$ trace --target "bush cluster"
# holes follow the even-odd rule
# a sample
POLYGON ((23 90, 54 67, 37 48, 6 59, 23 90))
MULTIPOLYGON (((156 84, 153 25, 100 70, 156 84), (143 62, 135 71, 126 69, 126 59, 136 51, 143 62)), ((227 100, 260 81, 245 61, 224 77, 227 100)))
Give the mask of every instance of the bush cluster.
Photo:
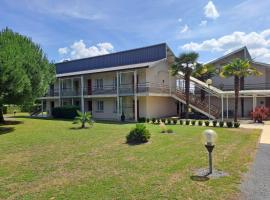
POLYGON ((126 137, 126 139, 127 143, 134 144, 144 143, 148 142, 151 136, 151 135, 149 131, 144 124, 136 124, 136 127, 132 129, 126 137))
POLYGON ((77 110, 79 110, 81 109, 77 106, 64 106, 62 107, 56 107, 52 109, 52 116, 55 118, 69 119, 73 119, 75 118, 77 114, 77 110))
MULTIPOLYGON (((194 126, 197 124, 198 126, 202 126, 204 125, 208 127, 209 126, 211 126, 211 124, 209 120, 204 121, 200 120, 198 120, 198 122, 195 120, 184 120, 180 119, 179 122, 180 125, 190 125, 194 126)), ((238 122, 235 123, 231 121, 226 121, 228 122, 213 120, 212 122, 212 126, 215 127, 220 126, 218 127, 223 127, 225 126, 229 128, 236 127, 234 128, 238 128, 240 127, 240 123, 238 122)), ((176 125, 178 122, 178 120, 174 118, 162 118, 160 119, 152 118, 152 123, 154 124, 158 124, 162 123, 168 125, 172 124, 176 125)), ((151 120, 149 119, 145 119, 144 117, 144 122, 151 122, 151 120)))
POLYGON ((20 106, 14 105, 4 105, 3 108, 3 114, 13 114, 15 112, 20 112, 21 110, 20 106))

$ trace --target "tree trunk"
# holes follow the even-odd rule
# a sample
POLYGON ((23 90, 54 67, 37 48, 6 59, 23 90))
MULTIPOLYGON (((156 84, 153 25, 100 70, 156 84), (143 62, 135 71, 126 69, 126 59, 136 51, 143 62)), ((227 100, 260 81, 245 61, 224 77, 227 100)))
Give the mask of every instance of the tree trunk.
MULTIPOLYGON (((241 117, 244 117, 244 98, 242 97, 240 98, 241 106, 241 117)), ((240 90, 244 90, 244 77, 241 77, 240 80, 240 90)))
POLYGON ((82 121, 82 125, 81 128, 85 128, 85 121, 82 121))
POLYGON ((239 77, 237 76, 235 76, 234 79, 235 98, 235 102, 234 117, 234 122, 237 122, 238 110, 239 93, 240 87, 239 77))
POLYGON ((189 102, 190 86, 190 74, 188 71, 185 75, 185 94, 186 100, 185 115, 185 119, 188 119, 189 117, 189 102))
POLYGON ((205 99, 205 92, 202 88, 201 90, 201 101, 204 101, 205 99))
POLYGON ((5 119, 4 121, 3 110, 3 106, 0 105, 0 123, 4 123, 5 119))

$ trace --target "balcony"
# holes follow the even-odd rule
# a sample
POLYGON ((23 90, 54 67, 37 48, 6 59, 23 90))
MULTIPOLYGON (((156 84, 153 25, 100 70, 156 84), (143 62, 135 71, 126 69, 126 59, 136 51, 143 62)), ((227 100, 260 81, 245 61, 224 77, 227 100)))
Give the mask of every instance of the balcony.
MULTIPOLYGON (((136 91, 136 93, 150 93, 169 94, 170 90, 169 86, 163 84, 159 84, 146 82, 145 83, 141 83, 137 84, 136 91)), ((83 91, 84 96, 101 95, 117 95, 117 87, 114 85, 102 85, 104 86, 99 88, 97 87, 91 88, 85 87, 83 91)), ((129 96, 134 95, 134 85, 132 84, 120 84, 119 87, 119 95, 122 96, 129 96)), ((61 94, 60 92, 61 97, 80 97, 81 95, 81 89, 79 88, 73 89, 73 90, 70 88, 66 88, 61 90, 61 94)), ((59 91, 57 90, 49 90, 49 92, 44 96, 47 97, 59 97, 59 91)))
POLYGON ((103 87, 99 88, 98 87, 90 88, 88 87, 84 88, 84 95, 117 95, 117 89, 115 85, 103 85, 103 87))
MULTIPOLYGON (((270 83, 262 83, 250 84, 246 84, 245 82, 244 87, 245 88, 240 90, 270 90, 270 83)), ((231 85, 221 85, 223 84, 216 86, 218 88, 224 91, 232 91, 234 90, 234 86, 233 84, 231 85)))

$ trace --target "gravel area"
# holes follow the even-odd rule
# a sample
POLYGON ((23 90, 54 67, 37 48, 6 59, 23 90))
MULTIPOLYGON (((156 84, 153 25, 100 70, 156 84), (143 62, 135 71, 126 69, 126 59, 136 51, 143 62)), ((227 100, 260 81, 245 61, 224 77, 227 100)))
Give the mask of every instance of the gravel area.
MULTIPOLYGON (((265 125, 261 127, 263 130, 260 142, 259 144, 254 162, 252 165, 250 170, 246 176, 243 183, 241 185, 241 190, 242 194, 241 199, 250 200, 270 200, 270 140, 269 142, 270 134, 270 127, 269 125, 265 125)), ((247 128, 258 128, 258 126, 252 126, 250 127, 244 127, 247 128)))

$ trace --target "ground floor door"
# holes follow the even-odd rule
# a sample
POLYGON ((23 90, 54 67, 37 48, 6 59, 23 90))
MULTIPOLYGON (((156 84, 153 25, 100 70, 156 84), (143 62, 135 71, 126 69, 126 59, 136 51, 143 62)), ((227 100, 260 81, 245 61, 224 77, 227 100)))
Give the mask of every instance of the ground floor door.
POLYGON ((89 100, 88 103, 88 111, 91 112, 92 112, 92 100, 89 100))
POLYGON ((266 101, 265 104, 267 108, 270 108, 270 97, 266 97, 265 100, 266 101))

